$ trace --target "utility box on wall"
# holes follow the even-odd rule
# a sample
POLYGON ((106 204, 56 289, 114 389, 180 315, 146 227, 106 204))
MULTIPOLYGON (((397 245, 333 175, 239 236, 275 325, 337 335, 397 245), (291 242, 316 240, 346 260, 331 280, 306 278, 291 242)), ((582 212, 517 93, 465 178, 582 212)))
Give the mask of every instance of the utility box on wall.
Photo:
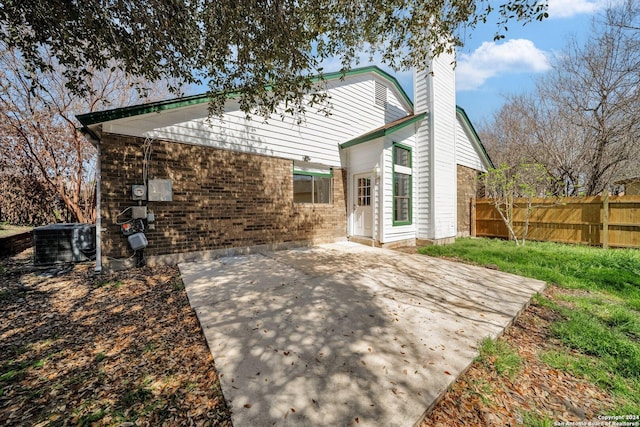
POLYGON ((147 217, 147 206, 132 206, 131 209, 131 215, 132 219, 146 219, 147 217))
POLYGON ((132 200, 145 200, 147 192, 146 187, 143 185, 132 185, 131 192, 131 196, 132 200))
POLYGON ((150 179, 148 182, 148 201, 172 201, 172 180, 168 179, 150 179))

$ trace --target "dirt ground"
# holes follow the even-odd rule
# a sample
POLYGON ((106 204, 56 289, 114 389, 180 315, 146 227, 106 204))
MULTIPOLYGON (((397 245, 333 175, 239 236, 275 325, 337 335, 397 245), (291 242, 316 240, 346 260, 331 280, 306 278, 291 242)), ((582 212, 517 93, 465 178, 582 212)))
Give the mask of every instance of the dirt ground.
POLYGON ((81 425, 230 426, 230 415, 221 392, 214 362, 187 299, 176 267, 142 268, 106 275, 94 275, 93 264, 47 269, 34 269, 30 264, 30 250, 13 258, 1 260, 0 303, 0 425, 43 426, 81 425))
MULTIPOLYGON (((422 427, 443 427, 452 425, 450 420, 459 420, 459 425, 470 426, 510 426, 581 425, 571 423, 598 421, 598 416, 615 405, 611 395, 585 380, 550 367, 539 360, 539 356, 542 352, 555 350, 561 347, 549 334, 550 323, 557 319, 557 313, 532 303, 505 332, 501 339, 516 351, 522 360, 519 371, 511 378, 505 374, 498 374, 492 360, 488 363, 474 362, 464 375, 459 378, 423 422, 422 427)), ((555 301, 561 289, 552 286, 547 288, 544 295, 555 301)))
MULTIPOLYGON (((196 318, 190 307, 176 267, 142 268, 106 275, 94 275, 92 264, 36 270, 30 263, 30 250, 15 257, 0 261, 0 425, 49 426, 78 425, 231 426, 231 418, 221 390, 214 363, 196 318)), ((496 373, 491 364, 477 362, 451 387, 421 426, 497 426, 526 424, 530 416, 553 421, 591 421, 614 403, 609 395, 583 380, 544 365, 538 358, 540 352, 554 349, 558 344, 547 333, 555 313, 540 306, 531 305, 506 332, 503 337, 523 359, 522 368, 514 379, 496 373)), ((545 293, 551 298, 561 290, 551 287, 545 293)))

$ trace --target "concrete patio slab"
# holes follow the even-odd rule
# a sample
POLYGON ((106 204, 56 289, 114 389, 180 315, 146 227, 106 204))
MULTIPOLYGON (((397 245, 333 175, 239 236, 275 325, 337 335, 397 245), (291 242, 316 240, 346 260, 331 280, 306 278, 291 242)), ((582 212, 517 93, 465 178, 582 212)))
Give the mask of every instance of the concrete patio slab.
POLYGON ((234 426, 411 426, 421 421, 426 411, 446 389, 474 360, 479 339, 498 336, 528 302, 532 295, 543 290, 546 283, 496 271, 428 257, 343 242, 309 248, 225 258, 179 265, 190 303, 197 314, 220 374, 223 392, 231 407, 234 426))

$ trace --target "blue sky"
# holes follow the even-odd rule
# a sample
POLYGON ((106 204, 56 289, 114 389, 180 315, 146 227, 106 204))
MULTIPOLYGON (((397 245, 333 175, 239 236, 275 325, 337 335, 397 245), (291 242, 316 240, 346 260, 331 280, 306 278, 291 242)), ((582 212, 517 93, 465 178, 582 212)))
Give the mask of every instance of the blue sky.
MULTIPOLYGON (((497 42, 492 41, 497 28, 494 23, 479 24, 477 28, 468 34, 465 41, 465 46, 457 51, 456 88, 457 104, 465 109, 473 124, 477 127, 482 123, 491 119, 492 115, 505 103, 505 96, 534 89, 534 80, 549 71, 551 58, 565 47, 570 37, 575 37, 580 41, 589 34, 592 19, 611 5, 623 0, 548 0, 549 8, 549 17, 541 22, 535 21, 523 26, 520 22, 511 22, 505 38, 497 42)), ((413 98, 412 71, 395 72, 383 64, 374 62, 373 65, 377 65, 396 77, 409 96, 413 98)), ((338 71, 341 67, 338 59, 323 62, 325 72, 338 71)), ((203 93, 206 89, 205 85, 193 88, 189 92, 203 93)), ((364 61, 353 66, 356 67, 372 65, 364 61)))
POLYGON ((457 97, 457 104, 464 108, 474 124, 490 119, 494 113, 505 102, 505 95, 533 90, 535 79, 545 74, 550 68, 549 60, 567 45, 568 39, 575 36, 580 42, 589 34, 593 17, 612 4, 611 1, 595 0, 549 0, 549 18, 541 22, 535 21, 524 26, 518 23, 511 23, 505 39, 493 43, 494 26, 487 25, 477 28, 457 55, 456 91, 457 97))
MULTIPOLYGON (((457 104, 465 110, 476 127, 482 122, 491 118, 494 112, 502 106, 506 95, 532 90, 534 86, 534 79, 542 75, 550 69, 550 59, 566 46, 569 38, 575 36, 579 41, 589 34, 592 18, 616 0, 549 0, 549 18, 541 22, 535 21, 524 26, 517 22, 510 23, 506 38, 494 43, 493 38, 497 27, 493 23, 481 24, 467 36, 464 47, 457 51, 456 86, 457 104)), ((409 96, 413 97, 412 72, 395 73, 383 65, 375 64, 395 75, 409 96)))

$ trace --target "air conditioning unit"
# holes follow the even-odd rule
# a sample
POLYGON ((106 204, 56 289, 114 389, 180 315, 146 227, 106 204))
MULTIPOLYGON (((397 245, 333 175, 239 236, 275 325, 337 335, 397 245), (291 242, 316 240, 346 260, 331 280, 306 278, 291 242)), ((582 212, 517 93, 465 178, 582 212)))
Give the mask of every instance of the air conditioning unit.
POLYGON ((75 223, 64 223, 62 224, 51 224, 46 226, 38 227, 33 230, 34 254, 34 264, 38 266, 41 265, 48 265, 60 263, 79 262, 87 261, 95 258, 96 245, 95 236, 95 225, 91 224, 75 223))

